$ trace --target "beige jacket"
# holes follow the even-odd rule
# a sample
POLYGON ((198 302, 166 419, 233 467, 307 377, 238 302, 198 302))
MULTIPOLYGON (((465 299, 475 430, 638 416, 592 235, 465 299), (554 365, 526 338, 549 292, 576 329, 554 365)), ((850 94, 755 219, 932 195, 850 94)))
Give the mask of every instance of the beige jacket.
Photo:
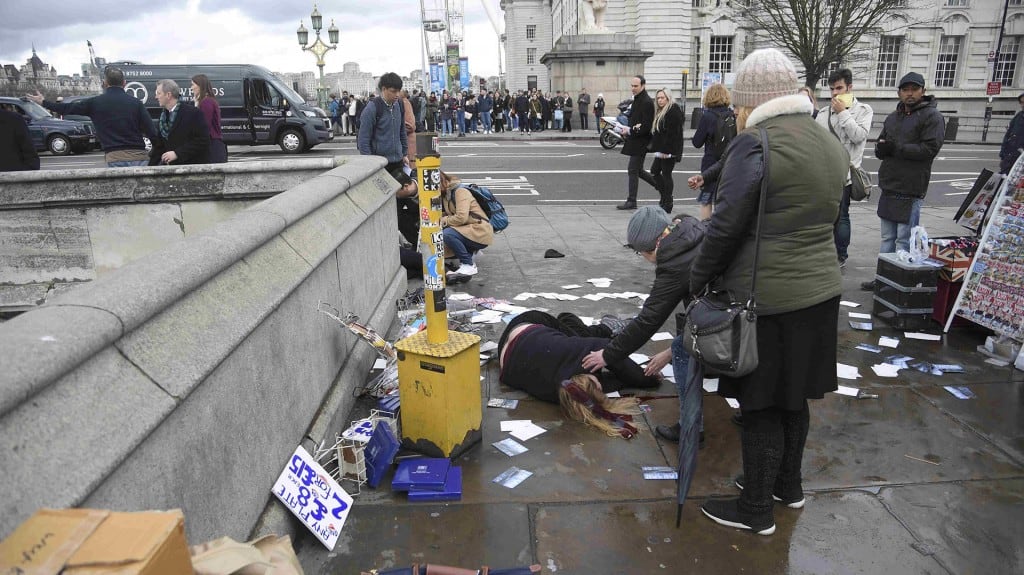
POLYGON ((457 231, 466 238, 483 245, 488 246, 493 242, 494 231, 483 210, 479 205, 469 190, 458 186, 453 192, 443 192, 442 198, 443 215, 441 219, 442 227, 451 227, 457 231))

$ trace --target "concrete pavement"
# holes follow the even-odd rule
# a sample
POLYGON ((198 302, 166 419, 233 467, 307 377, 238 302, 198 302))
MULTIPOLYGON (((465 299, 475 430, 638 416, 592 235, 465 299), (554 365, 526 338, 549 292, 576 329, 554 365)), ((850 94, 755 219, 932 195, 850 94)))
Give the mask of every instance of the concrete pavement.
MULTIPOLYGON (((859 399, 833 394, 812 404, 811 429, 803 465, 807 504, 803 510, 776 508, 777 533, 767 538, 715 525, 699 512, 703 498, 736 496, 731 480, 741 469, 738 429, 728 420, 732 411, 720 396, 704 394, 707 447, 700 452, 697 472, 679 529, 675 527, 675 482, 643 480, 640 468, 646 465, 676 465, 675 445, 657 439, 652 426, 672 422, 679 414, 675 397, 650 401, 641 436, 627 442, 565 419, 557 408, 500 385, 495 361, 482 368, 484 397, 520 398, 517 410, 484 408, 483 442, 455 461, 463 469, 463 499, 454 503, 412 504, 386 485, 359 495, 333 553, 328 553, 311 535, 303 534, 294 541, 307 574, 340 574, 426 562, 493 568, 540 563, 544 573, 593 574, 700 573, 1020 573, 1024 562, 1024 373, 987 364, 975 349, 987 332, 971 327, 954 329, 939 342, 911 340, 876 318, 874 332, 852 331, 841 310, 839 361, 858 367, 863 379, 839 382, 879 394, 879 399, 859 399), (869 367, 882 358, 853 348, 861 342, 876 343, 881 334, 902 338, 897 351, 926 361, 963 364, 966 373, 935 376, 903 369, 895 379, 876 378, 869 367), (524 443, 530 450, 511 459, 490 445, 508 436, 498 428, 503 419, 530 419, 549 431, 524 443), (492 483, 493 478, 513 464, 534 474, 514 490, 492 483), (943 389, 943 385, 969 385, 977 398, 961 401, 943 389)), ((622 245, 629 214, 606 206, 568 207, 511 206, 511 225, 479 259, 480 273, 469 283, 449 290, 508 300, 522 292, 567 292, 560 285, 584 284, 572 294, 650 290, 654 268, 622 245), (583 280, 601 276, 613 278, 611 289, 595 289, 583 280), (543 259, 549 247, 567 255, 560 259, 543 259)), ((871 295, 858 289, 859 282, 873 277, 879 232, 873 205, 853 205, 854 239, 843 281, 843 298, 864 304, 855 311, 870 312, 871 295)), ((637 300, 557 301, 534 298, 525 304, 589 316, 637 313, 637 300)), ((932 236, 959 234, 951 208, 925 208, 921 220, 932 236)), ((482 327, 482 339, 497 341, 502 323, 482 327)), ((650 341, 641 351, 651 355, 671 343, 650 341)), ((656 393, 675 396, 675 386, 665 382, 656 393)), ((641 198, 654 202, 651 190, 641 189, 641 198)), ((676 209, 695 214, 693 202, 676 209)))

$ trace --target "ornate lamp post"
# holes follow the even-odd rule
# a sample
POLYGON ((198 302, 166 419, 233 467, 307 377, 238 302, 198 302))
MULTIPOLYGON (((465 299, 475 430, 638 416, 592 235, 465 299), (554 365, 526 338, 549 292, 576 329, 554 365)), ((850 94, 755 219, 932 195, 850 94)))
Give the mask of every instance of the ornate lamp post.
POLYGON ((339 30, 335 25, 333 19, 328 30, 330 45, 324 43, 319 35, 322 28, 322 17, 315 3, 311 17, 312 27, 316 34, 316 39, 314 43, 307 47, 308 39, 308 31, 301 22, 297 31, 298 41, 303 50, 313 53, 316 57, 319 74, 319 82, 317 92, 318 105, 323 109, 327 108, 326 97, 327 89, 324 84, 324 68, 325 64, 324 57, 328 51, 336 49, 339 39, 339 30))

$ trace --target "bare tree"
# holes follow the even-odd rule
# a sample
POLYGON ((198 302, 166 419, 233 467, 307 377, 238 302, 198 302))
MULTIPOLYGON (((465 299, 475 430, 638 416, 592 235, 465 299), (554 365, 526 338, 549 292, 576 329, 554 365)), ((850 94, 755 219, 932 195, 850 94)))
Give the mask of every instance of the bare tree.
POLYGON ((863 35, 879 33, 881 22, 895 13, 901 13, 907 8, 908 0, 754 0, 746 13, 750 26, 760 35, 792 53, 804 65, 806 86, 816 86, 820 78, 827 73, 830 63, 848 61, 856 52, 856 45, 863 35))

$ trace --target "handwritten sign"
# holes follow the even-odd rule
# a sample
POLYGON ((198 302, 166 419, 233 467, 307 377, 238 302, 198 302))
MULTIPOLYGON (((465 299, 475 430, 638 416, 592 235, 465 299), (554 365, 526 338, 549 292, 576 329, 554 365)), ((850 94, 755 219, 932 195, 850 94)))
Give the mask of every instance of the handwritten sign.
POLYGON ((274 495, 287 506, 329 550, 333 550, 354 500, 313 458, 303 447, 299 446, 277 480, 273 488, 274 495))

